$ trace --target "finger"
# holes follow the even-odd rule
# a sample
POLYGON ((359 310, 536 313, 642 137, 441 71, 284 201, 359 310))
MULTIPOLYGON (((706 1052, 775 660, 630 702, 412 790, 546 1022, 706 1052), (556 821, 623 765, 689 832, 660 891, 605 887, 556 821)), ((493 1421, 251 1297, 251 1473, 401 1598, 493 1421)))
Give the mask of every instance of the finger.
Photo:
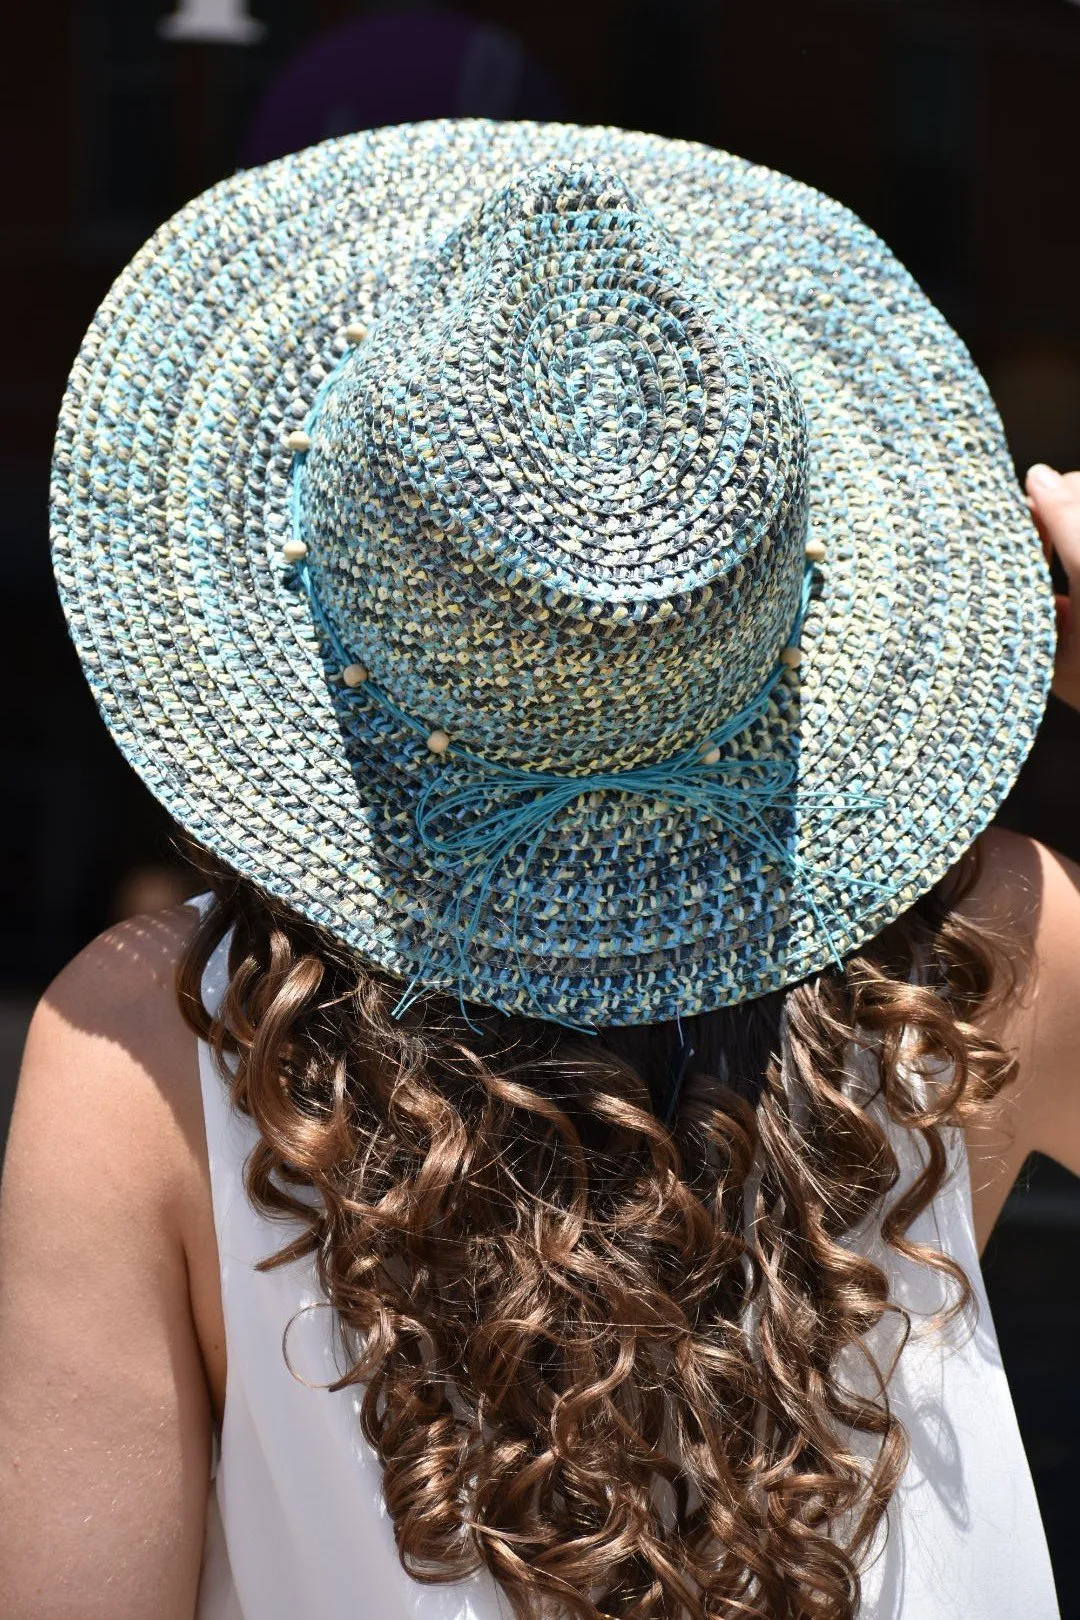
POLYGON ((1031 497, 1026 497, 1026 503, 1039 536, 1044 557, 1048 565, 1052 565, 1053 557, 1053 544, 1040 517, 1038 505, 1031 497))
POLYGON ((1073 473, 1064 476, 1040 464, 1030 469, 1026 482, 1028 495, 1035 503, 1036 520, 1041 532, 1049 539, 1058 556, 1073 589, 1080 588, 1080 475, 1073 473))
POLYGON ((1028 498, 1037 505, 1053 494, 1060 484, 1062 476, 1057 470, 1044 463, 1035 463, 1030 466, 1025 476, 1024 483, 1028 498))

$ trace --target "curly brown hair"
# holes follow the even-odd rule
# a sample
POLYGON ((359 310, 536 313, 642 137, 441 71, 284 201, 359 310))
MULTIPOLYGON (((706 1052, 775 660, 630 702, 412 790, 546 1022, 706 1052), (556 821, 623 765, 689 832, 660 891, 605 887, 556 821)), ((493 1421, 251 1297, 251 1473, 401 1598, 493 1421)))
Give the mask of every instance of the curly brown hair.
POLYGON ((606 1030, 592 1037, 432 996, 393 1018, 402 987, 223 868, 210 871, 216 900, 193 937, 178 978, 184 1016, 217 1053, 235 1098, 262 1135, 245 1171, 248 1195, 262 1212, 299 1221, 303 1230, 263 1264, 271 1267, 310 1253, 341 1328, 350 1366, 339 1385, 362 1384, 362 1430, 383 1464, 385 1497, 404 1567, 420 1581, 455 1581, 486 1565, 520 1617, 756 1617, 760 1620, 853 1620, 860 1601, 860 1564, 906 1464, 907 1436, 888 1403, 886 1368, 876 1398, 854 1394, 837 1376, 837 1359, 897 1306, 882 1270, 843 1239, 871 1219, 894 1250, 946 1275, 954 1313, 973 1301, 957 1262, 908 1234, 949 1173, 946 1132, 983 1107, 1012 1075, 1013 1061, 974 1021, 996 984, 993 940, 957 910, 978 869, 973 851, 943 884, 848 962, 775 995, 673 1024, 606 1030), (229 928, 231 983, 216 1017, 207 1017, 199 988, 207 957, 229 928), (921 1138, 924 1169, 889 1202, 901 1178, 887 1120, 921 1138), (878 1113, 846 1083, 854 1050, 870 1053, 878 1113), (669 1127, 663 1099, 684 1040, 695 1053, 669 1127), (850 1431, 870 1439, 860 1457, 850 1431))

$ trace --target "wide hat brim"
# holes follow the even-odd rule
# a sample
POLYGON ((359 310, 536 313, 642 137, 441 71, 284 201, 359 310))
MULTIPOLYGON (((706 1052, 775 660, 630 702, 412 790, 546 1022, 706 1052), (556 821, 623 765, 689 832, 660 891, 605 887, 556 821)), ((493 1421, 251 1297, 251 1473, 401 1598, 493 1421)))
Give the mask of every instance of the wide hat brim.
POLYGON ((384 709, 341 705, 307 601, 282 563, 293 461, 284 443, 345 351, 349 324, 375 321, 417 255, 431 249, 494 189, 542 161, 594 162, 621 173, 714 289, 790 368, 805 403, 811 438, 810 521, 829 558, 802 632, 803 663, 732 751, 798 750, 789 824, 793 860, 777 865, 734 817, 656 800, 587 792, 563 811, 537 848, 502 861, 470 947, 470 997, 498 1007, 589 1026, 649 1022, 706 1010, 786 986, 876 934, 938 880, 997 811, 1030 747, 1048 692, 1055 632, 1049 578, 990 397, 964 346, 879 239, 844 208, 794 180, 702 146, 610 129, 469 120, 399 126, 335 140, 222 182, 165 223, 116 281, 84 339, 63 400, 54 457, 52 527, 55 568, 70 629, 105 721, 127 759, 179 824, 248 879, 383 968, 438 989, 459 986, 460 961, 441 924, 467 876, 440 865, 418 838, 413 810, 438 760, 384 709))

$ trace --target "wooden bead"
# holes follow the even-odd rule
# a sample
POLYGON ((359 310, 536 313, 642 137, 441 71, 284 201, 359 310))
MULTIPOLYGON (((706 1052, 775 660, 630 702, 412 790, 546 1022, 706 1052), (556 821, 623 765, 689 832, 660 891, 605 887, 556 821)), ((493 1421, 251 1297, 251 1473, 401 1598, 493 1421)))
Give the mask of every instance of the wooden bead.
POLYGON ((302 453, 309 450, 311 441, 307 433, 300 429, 294 429, 287 434, 284 441, 287 449, 295 453, 302 453))
POLYGON ((282 545, 282 555, 287 562, 298 562, 307 556, 307 546, 303 540, 296 538, 291 538, 282 545))
POLYGON ((792 645, 784 648, 780 655, 781 662, 792 669, 798 668, 802 660, 802 651, 798 646, 792 645))
POLYGON ((444 754, 450 744, 450 737, 444 730, 436 729, 429 734, 426 740, 426 744, 429 750, 437 755, 444 754))
POLYGON ((346 686, 355 688, 363 684, 368 679, 369 671, 362 665, 355 662, 346 666, 342 672, 342 679, 346 686))
POLYGON ((707 765, 713 765, 719 762, 721 755, 721 751, 719 747, 714 744, 706 745, 701 749, 701 758, 703 763, 707 765))
POLYGON ((362 323, 352 322, 345 327, 345 335, 348 342, 354 344, 360 343, 366 335, 367 329, 362 323))
POLYGON ((808 541, 805 548, 806 559, 814 563, 821 563, 826 557, 826 547, 820 539, 813 538, 808 541))

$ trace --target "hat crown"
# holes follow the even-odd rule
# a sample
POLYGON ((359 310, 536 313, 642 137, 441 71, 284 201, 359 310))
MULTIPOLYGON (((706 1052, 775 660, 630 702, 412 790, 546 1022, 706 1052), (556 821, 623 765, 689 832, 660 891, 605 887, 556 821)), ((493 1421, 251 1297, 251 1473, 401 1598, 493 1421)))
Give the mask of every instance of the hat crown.
POLYGON ((751 698, 774 663, 796 613, 804 566, 808 455, 805 416, 791 374, 733 316, 619 176, 592 166, 555 165, 528 172, 487 199, 429 256, 417 261, 365 338, 343 361, 319 404, 306 465, 301 520, 319 596, 342 642, 402 708, 489 758, 573 773, 619 769, 672 753, 715 728, 751 698))

